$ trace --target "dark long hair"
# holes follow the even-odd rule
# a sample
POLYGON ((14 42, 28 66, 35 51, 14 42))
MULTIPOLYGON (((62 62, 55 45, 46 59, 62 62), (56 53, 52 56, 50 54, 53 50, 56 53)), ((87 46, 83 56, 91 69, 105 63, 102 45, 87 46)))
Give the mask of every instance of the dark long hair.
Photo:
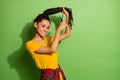
MULTIPOLYGON (((55 8, 50 8, 46 10, 41 14, 38 15, 34 20, 34 22, 39 22, 43 19, 48 19, 46 20, 50 21, 49 16, 50 15, 58 13, 63 11, 63 7, 57 7, 55 8)), ((64 7, 66 11, 67 10, 69 14, 68 24, 72 27, 73 23, 73 19, 72 10, 71 8, 64 7)))

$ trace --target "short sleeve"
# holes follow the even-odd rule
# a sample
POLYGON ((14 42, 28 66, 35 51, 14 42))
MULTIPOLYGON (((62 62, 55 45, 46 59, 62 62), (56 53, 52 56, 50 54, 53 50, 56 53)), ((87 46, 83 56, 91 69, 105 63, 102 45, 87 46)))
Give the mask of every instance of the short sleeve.
POLYGON ((48 42, 52 43, 54 39, 54 36, 48 36, 50 37, 46 37, 48 41, 48 42))
POLYGON ((34 51, 40 47, 40 44, 36 43, 37 42, 28 41, 26 44, 26 49, 32 54, 34 54, 34 51))
POLYGON ((54 36, 51 36, 51 44, 53 42, 54 38, 54 36))
POLYGON ((48 36, 50 37, 46 37, 47 41, 47 46, 50 46, 52 43, 54 39, 54 37, 52 36, 48 36))

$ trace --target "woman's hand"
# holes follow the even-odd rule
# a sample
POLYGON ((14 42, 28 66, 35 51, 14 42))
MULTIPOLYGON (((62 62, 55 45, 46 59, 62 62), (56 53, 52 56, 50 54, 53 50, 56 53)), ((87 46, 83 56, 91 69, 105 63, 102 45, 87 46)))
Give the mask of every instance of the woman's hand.
POLYGON ((68 10, 65 10, 64 6, 63 8, 63 12, 67 17, 69 15, 67 11, 68 10))
POLYGON ((58 29, 62 30, 64 28, 69 25, 65 22, 67 21, 62 21, 59 25, 58 29))
POLYGON ((63 6, 63 11, 62 11, 66 16, 66 22, 68 25, 69 18, 69 14, 67 10, 66 11, 64 7, 63 6))

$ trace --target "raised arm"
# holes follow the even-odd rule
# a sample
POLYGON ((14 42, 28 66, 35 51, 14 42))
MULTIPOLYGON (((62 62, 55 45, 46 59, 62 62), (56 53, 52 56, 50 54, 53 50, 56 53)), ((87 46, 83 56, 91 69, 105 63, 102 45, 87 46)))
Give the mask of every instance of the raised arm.
POLYGON ((56 52, 58 45, 60 37, 60 33, 63 28, 67 26, 66 21, 62 21, 64 22, 61 22, 56 31, 56 33, 54 37, 53 43, 51 44, 52 45, 47 47, 43 46, 40 47, 36 50, 35 51, 36 53, 49 54, 56 52))
POLYGON ((65 31, 65 33, 61 34, 59 40, 60 41, 66 38, 70 37, 71 33, 71 28, 69 24, 68 25, 69 15, 66 9, 65 11, 65 8, 63 8, 63 12, 66 16, 66 21, 67 25, 65 31))
POLYGON ((71 32, 71 25, 70 27, 71 24, 67 22, 71 19, 69 18, 71 18, 72 21, 72 18, 70 17, 68 16, 72 14, 71 13, 67 13, 70 11, 65 8, 63 8, 63 9, 58 7, 58 8, 49 9, 45 11, 44 10, 44 14, 48 15, 51 14, 57 13, 62 11, 66 16, 66 20, 62 22, 61 22, 56 31, 56 33, 54 37, 53 44, 52 42, 51 46, 47 47, 42 46, 40 47, 36 50, 34 51, 37 53, 41 53, 45 54, 43 53, 50 54, 54 52, 56 52, 58 45, 59 41, 60 41, 70 36, 71 32), (60 34, 62 29, 65 28, 66 29, 64 34, 60 34))

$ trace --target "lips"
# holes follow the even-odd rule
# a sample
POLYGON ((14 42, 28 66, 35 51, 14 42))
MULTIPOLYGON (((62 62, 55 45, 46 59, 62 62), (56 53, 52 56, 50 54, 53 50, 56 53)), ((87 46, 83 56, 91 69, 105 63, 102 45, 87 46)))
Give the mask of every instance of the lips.
POLYGON ((44 32, 42 33, 45 35, 48 33, 44 32))

